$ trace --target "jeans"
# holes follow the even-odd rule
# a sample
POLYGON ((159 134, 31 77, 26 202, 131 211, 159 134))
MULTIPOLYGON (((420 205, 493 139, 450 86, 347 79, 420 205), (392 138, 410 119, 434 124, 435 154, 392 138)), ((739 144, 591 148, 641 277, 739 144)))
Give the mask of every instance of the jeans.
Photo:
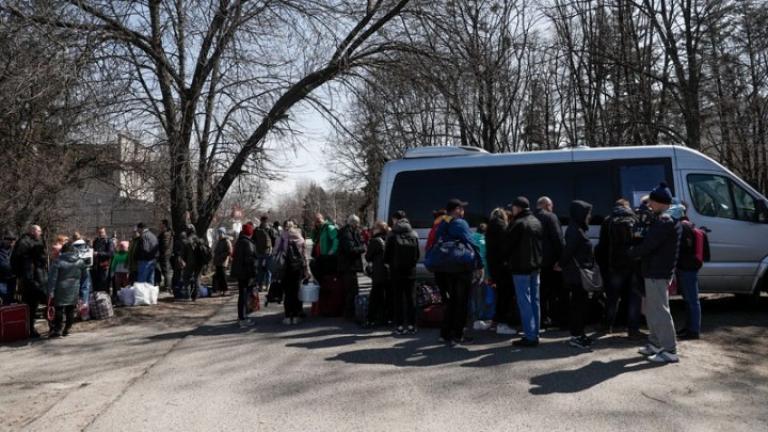
POLYGON ((443 324, 441 330, 441 337, 446 340, 457 339, 462 338, 467 319, 469 294, 472 284, 472 272, 464 272, 462 273, 455 273, 445 274, 445 280, 447 292, 447 302, 443 324))
POLYGON ((92 289, 92 283, 90 273, 86 273, 86 280, 80 284, 79 293, 79 298, 83 300, 83 302, 88 303, 90 294, 92 289))
POLYGON ((257 257, 257 268, 258 273, 256 279, 257 286, 263 286, 268 288, 271 283, 272 276, 270 268, 271 266, 272 258, 271 254, 270 255, 257 257))
POLYGON ((654 345, 672 353, 676 353, 676 337, 673 319, 670 312, 668 288, 671 280, 663 279, 655 279, 645 278, 646 307, 646 315, 649 332, 649 342, 654 345))
POLYGON ((641 297, 639 287, 640 282, 636 273, 630 271, 618 272, 612 272, 609 278, 607 288, 607 323, 610 327, 615 325, 619 314, 619 305, 620 301, 626 305, 627 309, 627 327, 629 332, 634 332, 639 331, 641 315, 641 297))
POLYGON ((398 326, 411 326, 415 325, 415 315, 416 315, 414 303, 414 281, 409 277, 394 277, 393 284, 395 299, 395 324, 398 326))
POLYGON ((16 279, 8 279, 0 281, 0 297, 3 305, 7 305, 15 302, 16 279))
POLYGON ((688 332, 699 334, 701 329, 701 308, 699 298, 698 275, 698 271, 678 271, 677 276, 678 286, 685 301, 688 317, 686 328, 688 332))
POLYGON ((142 283, 147 283, 154 284, 155 260, 150 260, 146 261, 138 261, 138 272, 136 282, 142 283))
POLYGON ((249 299, 251 289, 249 285, 250 279, 245 279, 238 279, 238 303, 237 307, 238 315, 238 320, 242 320, 246 319, 247 315, 247 303, 249 299))
POLYGON ((525 336, 525 338, 531 341, 535 341, 539 340, 540 320, 539 281, 539 272, 534 272, 530 274, 518 275, 512 275, 517 299, 517 303, 525 336))
POLYGON ((55 309, 54 320, 52 326, 53 332, 60 333, 62 330, 68 333, 72 326, 74 322, 75 312, 76 307, 73 305, 68 305, 64 306, 56 306, 55 309), (63 319, 66 315, 66 322, 67 323, 63 324, 63 319))

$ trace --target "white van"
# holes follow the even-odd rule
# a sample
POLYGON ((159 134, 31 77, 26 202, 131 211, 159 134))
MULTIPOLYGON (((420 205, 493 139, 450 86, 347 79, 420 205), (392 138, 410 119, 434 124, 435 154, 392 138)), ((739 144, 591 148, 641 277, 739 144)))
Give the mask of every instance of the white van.
MULTIPOLYGON (((691 221, 710 234, 711 259, 700 272, 700 289, 704 292, 753 293, 768 289, 768 203, 764 197, 729 170, 703 154, 683 147, 671 146, 647 146, 649 147, 587 148, 508 154, 490 154, 476 148, 452 147, 428 147, 409 150, 403 159, 389 162, 382 172, 377 218, 386 221, 395 210, 404 210, 422 240, 422 248, 433 221, 432 210, 441 209, 449 198, 458 198, 469 202, 465 217, 473 228, 486 219, 493 208, 504 206, 521 194, 533 202, 543 194, 553 199, 556 213, 566 226, 570 201, 578 198, 594 205, 590 234, 594 241, 599 237, 599 226, 611 210, 614 203, 620 196, 630 200, 635 207, 639 205, 639 200, 662 181, 666 181, 676 198, 687 204, 691 221)), ((420 265, 419 272, 425 274, 424 268, 420 265)))

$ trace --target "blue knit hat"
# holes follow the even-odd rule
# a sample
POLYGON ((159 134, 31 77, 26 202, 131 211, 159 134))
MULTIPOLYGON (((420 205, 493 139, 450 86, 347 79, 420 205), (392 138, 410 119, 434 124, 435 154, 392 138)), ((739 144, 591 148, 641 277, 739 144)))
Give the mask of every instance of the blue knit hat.
POLYGON ((665 182, 661 182, 657 188, 653 190, 650 194, 650 199, 655 202, 668 205, 672 205, 673 198, 672 194, 670 190, 665 182))

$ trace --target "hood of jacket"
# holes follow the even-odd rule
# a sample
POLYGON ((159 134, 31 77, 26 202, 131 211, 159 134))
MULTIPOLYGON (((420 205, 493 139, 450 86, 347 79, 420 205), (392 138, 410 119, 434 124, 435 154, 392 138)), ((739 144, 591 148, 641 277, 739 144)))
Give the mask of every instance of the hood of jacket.
POLYGON ((80 259, 78 254, 74 252, 66 252, 68 253, 63 253, 59 255, 59 259, 63 261, 72 262, 72 263, 76 262, 80 259))
POLYGON ((392 231, 397 234, 403 233, 407 233, 413 231, 412 227, 410 223, 407 219, 401 219, 393 226, 392 231))
POLYGON ((570 212, 571 224, 575 224, 585 229, 589 228, 587 227, 587 217, 592 209, 592 205, 583 201, 578 200, 571 202, 570 208, 570 212))

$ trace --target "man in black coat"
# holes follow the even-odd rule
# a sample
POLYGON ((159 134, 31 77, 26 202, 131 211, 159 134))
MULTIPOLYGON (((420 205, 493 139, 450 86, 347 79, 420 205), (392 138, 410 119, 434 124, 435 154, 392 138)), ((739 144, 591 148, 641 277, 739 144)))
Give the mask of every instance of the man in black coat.
POLYGON ((172 269, 171 260, 174 248, 174 237, 173 232, 167 219, 163 219, 161 223, 161 230, 158 237, 159 246, 158 261, 158 265, 160 272, 162 281, 161 282, 162 287, 169 292, 172 292, 172 269))
POLYGON ((541 224, 543 229, 543 237, 542 248, 543 254, 541 272, 541 315, 542 325, 546 327, 553 325, 564 327, 567 322, 567 310, 568 296, 564 290, 561 272, 556 270, 555 266, 561 257, 563 246, 563 233, 559 218, 553 213, 554 204, 549 197, 544 196, 537 199, 537 209, 534 214, 541 224))
POLYGON ((514 218, 508 230, 508 248, 509 254, 508 265, 513 279, 524 335, 520 340, 514 342, 514 346, 530 347, 537 346, 539 341, 540 319, 539 288, 539 272, 541 268, 543 256, 543 229, 541 224, 531 211, 528 199, 524 197, 517 197, 509 207, 514 218))
POLYGON ((15 245, 11 257, 11 263, 13 270, 16 275, 23 301, 29 306, 29 328, 31 337, 36 338, 40 336, 34 327, 39 305, 47 301, 47 257, 45 244, 42 238, 42 228, 37 225, 31 225, 28 230, 15 245))
POLYGON ((347 224, 340 230, 339 235, 338 268, 345 291, 345 318, 350 319, 355 319, 355 299, 359 291, 358 280, 358 272, 363 272, 362 256, 366 251, 359 227, 361 221, 357 216, 353 215, 348 218, 347 224))
POLYGON ((93 242, 93 256, 94 254, 92 273, 92 283, 94 291, 110 291, 109 276, 109 269, 115 250, 114 244, 108 236, 105 227, 98 228, 97 236, 93 242))

